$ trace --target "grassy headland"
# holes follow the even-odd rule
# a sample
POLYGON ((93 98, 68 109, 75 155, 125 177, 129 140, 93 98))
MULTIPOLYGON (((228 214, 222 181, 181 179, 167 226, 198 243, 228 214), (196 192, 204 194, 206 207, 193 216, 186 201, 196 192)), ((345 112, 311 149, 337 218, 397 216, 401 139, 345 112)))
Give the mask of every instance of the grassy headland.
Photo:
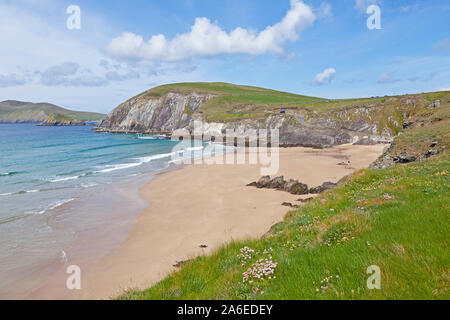
POLYGON ((301 208, 288 212, 283 222, 276 224, 262 239, 236 242, 226 245, 210 256, 201 256, 185 263, 180 269, 149 289, 126 292, 120 299, 450 299, 450 252, 448 246, 450 223, 450 155, 448 147, 450 133, 449 118, 450 105, 447 93, 417 95, 416 99, 425 105, 441 97, 443 105, 434 109, 426 109, 420 106, 409 119, 413 124, 394 140, 392 153, 406 150, 411 153, 421 153, 436 143, 440 146, 442 153, 423 161, 377 170, 365 169, 345 178, 338 188, 323 194, 301 208), (369 276, 366 271, 370 265, 377 265, 381 271, 381 290, 368 290, 366 283, 369 276))
MULTIPOLYGON (((378 134, 383 136, 387 133, 395 135, 401 131, 403 123, 420 112, 431 103, 439 99, 446 101, 450 98, 450 92, 437 92, 385 97, 378 97, 354 99, 329 99, 300 95, 273 90, 249 86, 244 86, 225 83, 176 83, 153 88, 129 100, 136 100, 145 104, 149 99, 163 98, 172 93, 189 94, 193 93, 215 95, 194 112, 198 114, 207 122, 236 122, 248 119, 252 120, 263 119, 274 115, 287 118, 294 123, 298 123, 298 119, 302 119, 311 125, 323 123, 330 119, 334 120, 344 126, 359 119, 370 125, 376 126, 379 130, 378 134)), ((190 116, 194 113, 186 105, 185 112, 186 116, 190 116)))
POLYGON ((9 100, 7 101, 0 102, 0 123, 5 122, 38 122, 46 120, 51 115, 69 120, 88 121, 96 121, 101 119, 105 116, 99 113, 75 111, 65 109, 49 103, 33 103, 9 100))
POLYGON ((284 108, 301 104, 319 101, 325 101, 325 99, 300 95, 257 87, 236 85, 225 83, 179 83, 175 84, 164 85, 151 89, 138 96, 142 99, 156 98, 164 96, 171 92, 187 94, 192 93, 203 93, 216 95, 216 97, 203 104, 200 109, 205 120, 208 121, 232 121, 244 119, 253 119, 263 117, 271 112, 278 111, 284 108))

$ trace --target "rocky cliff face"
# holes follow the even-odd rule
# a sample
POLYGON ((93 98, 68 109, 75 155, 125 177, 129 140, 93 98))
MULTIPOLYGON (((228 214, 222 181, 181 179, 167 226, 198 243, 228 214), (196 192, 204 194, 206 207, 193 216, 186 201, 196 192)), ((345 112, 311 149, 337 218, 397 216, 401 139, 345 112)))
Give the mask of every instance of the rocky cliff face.
MULTIPOLYGON (((279 142, 282 147, 295 146, 306 146, 320 148, 329 147, 341 144, 352 142, 352 136, 343 130, 337 130, 333 128, 318 125, 300 124, 294 118, 283 116, 271 115, 260 119, 253 120, 249 119, 232 122, 227 122, 223 123, 217 122, 211 122, 203 125, 203 131, 205 135, 215 137, 215 140, 222 139, 227 130, 235 131, 237 136, 244 135, 252 130, 265 129, 279 129, 279 142)), ((194 127, 192 122, 184 128, 192 132, 194 127)), ((176 136, 179 131, 177 130, 172 133, 176 136)))
POLYGON ((188 126, 194 113, 199 109, 202 104, 215 97, 215 95, 209 94, 192 94, 186 95, 175 93, 168 93, 167 95, 159 98, 144 99, 142 96, 138 96, 125 102, 112 111, 106 118, 99 123, 98 127, 98 131, 120 132, 135 132, 139 133, 152 132, 168 132, 188 126))
MULTIPOLYGON (((280 146, 307 146, 320 148, 355 142, 359 140, 390 142, 398 129, 401 125, 406 112, 400 107, 390 105, 382 106, 362 105, 364 106, 354 106, 324 113, 318 113, 311 110, 288 110, 284 113, 269 112, 264 116, 257 119, 247 119, 227 122, 211 121, 204 125, 204 134, 211 136, 219 136, 225 134, 226 130, 231 129, 241 133, 250 129, 279 129, 280 141, 280 146)), ((215 98, 215 94, 197 93, 184 93, 170 92, 160 97, 150 97, 142 94, 125 102, 112 111, 104 120, 100 122, 96 130, 100 132, 131 133, 161 133, 178 135, 178 129, 185 129, 192 133, 195 120, 203 120, 201 106, 208 101, 215 98)))

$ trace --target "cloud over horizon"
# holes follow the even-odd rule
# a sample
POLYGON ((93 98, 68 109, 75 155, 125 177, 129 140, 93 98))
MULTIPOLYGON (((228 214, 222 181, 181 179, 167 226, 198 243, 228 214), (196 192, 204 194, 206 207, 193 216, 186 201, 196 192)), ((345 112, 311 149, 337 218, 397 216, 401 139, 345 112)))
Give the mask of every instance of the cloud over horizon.
POLYGON ((299 0, 290 0, 291 7, 282 20, 274 25, 268 26, 263 30, 259 32, 249 29, 238 27, 228 33, 215 23, 204 17, 195 19, 195 23, 191 28, 190 32, 178 35, 170 41, 163 34, 153 35, 146 43, 142 36, 129 32, 124 32, 118 37, 113 39, 107 47, 107 51, 112 57, 119 58, 139 60, 174 62, 197 57, 210 57, 225 54, 241 54, 260 55, 266 53, 282 54, 286 43, 295 41, 300 37, 300 33, 313 25, 316 18, 312 8, 299 0))
POLYGON ((313 82, 313 84, 320 85, 324 85, 329 84, 336 73, 336 70, 333 68, 327 68, 322 72, 316 75, 315 79, 313 82))
POLYGON ((27 80, 24 76, 16 74, 17 73, 13 73, 11 74, 0 74, 0 88, 5 88, 15 86, 24 85, 27 81, 27 80))

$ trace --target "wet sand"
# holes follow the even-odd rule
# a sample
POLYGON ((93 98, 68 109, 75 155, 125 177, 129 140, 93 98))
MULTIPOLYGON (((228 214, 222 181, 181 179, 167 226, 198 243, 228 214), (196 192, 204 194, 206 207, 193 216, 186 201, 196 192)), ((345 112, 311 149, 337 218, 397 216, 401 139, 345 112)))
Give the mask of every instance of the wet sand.
MULTIPOLYGON (((65 277, 69 276, 60 274, 56 283, 43 287, 27 298, 62 299, 106 299, 114 297, 129 288, 146 288, 161 280, 168 274, 177 269, 174 264, 202 254, 208 254, 222 245, 231 241, 259 237, 266 233, 272 225, 282 220, 289 208, 281 204, 287 201, 296 205, 302 204, 297 199, 311 197, 294 195, 280 191, 245 186, 261 177, 260 165, 207 165, 203 164, 187 166, 178 170, 161 173, 140 190, 141 197, 151 203, 136 220, 129 236, 118 248, 103 258, 94 266, 82 271, 82 290, 68 291, 65 287, 65 277)), ((317 150, 306 148, 292 148, 280 149, 280 167, 276 176, 283 175, 287 179, 294 178, 314 188, 326 181, 336 182, 353 171, 368 167, 381 154, 386 145, 362 146, 345 145, 329 149, 317 150), (338 165, 338 163, 349 160, 351 165, 338 165)))

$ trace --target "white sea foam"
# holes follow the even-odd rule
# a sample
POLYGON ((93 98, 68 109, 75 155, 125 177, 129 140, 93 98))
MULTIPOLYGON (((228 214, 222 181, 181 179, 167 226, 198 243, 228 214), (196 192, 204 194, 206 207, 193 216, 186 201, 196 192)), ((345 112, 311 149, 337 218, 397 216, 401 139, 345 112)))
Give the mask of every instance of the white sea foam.
POLYGON ((94 173, 106 173, 115 171, 139 166, 145 163, 148 163, 154 160, 162 159, 170 157, 176 154, 173 152, 171 153, 157 154, 149 156, 136 158, 137 162, 133 163, 120 164, 114 165, 109 165, 105 166, 100 170, 94 171, 94 173))
POLYGON ((147 163, 152 161, 153 160, 161 159, 165 158, 170 157, 176 153, 174 152, 171 153, 159 154, 158 154, 150 156, 137 158, 136 160, 137 160, 143 163, 147 163))
POLYGON ((30 193, 36 193, 42 191, 38 189, 34 189, 36 190, 32 190, 24 191, 14 192, 4 193, 0 194, 0 196, 3 196, 16 195, 30 193))
POLYGON ((106 173, 124 169, 135 167, 140 165, 144 162, 137 162, 135 163, 130 163, 113 165, 109 165, 102 167, 105 168, 97 171, 94 171, 94 173, 106 173))
POLYGON ((48 211, 53 210, 57 208, 74 200, 74 198, 70 198, 72 199, 69 199, 58 201, 50 205, 50 206, 43 210, 39 212, 37 213, 41 215, 44 213, 48 211))
POLYGON ((98 185, 97 183, 83 183, 82 182, 81 187, 85 188, 89 188, 94 187, 98 185))
POLYGON ((49 182, 53 183, 66 181, 78 179, 81 177, 79 176, 73 176, 69 177, 59 178, 57 179, 49 180, 49 182))
POLYGON ((41 215, 48 211, 53 210, 57 208, 74 200, 74 198, 70 198, 72 199, 68 199, 57 201, 51 204, 44 209, 43 209, 39 211, 33 211, 25 212, 26 215, 41 215))
POLYGON ((145 140, 163 140, 167 139, 167 137, 162 135, 158 135, 156 136, 145 136, 137 137, 138 139, 145 140))
POLYGON ((11 176, 16 174, 19 172, 0 172, 0 176, 11 176))

